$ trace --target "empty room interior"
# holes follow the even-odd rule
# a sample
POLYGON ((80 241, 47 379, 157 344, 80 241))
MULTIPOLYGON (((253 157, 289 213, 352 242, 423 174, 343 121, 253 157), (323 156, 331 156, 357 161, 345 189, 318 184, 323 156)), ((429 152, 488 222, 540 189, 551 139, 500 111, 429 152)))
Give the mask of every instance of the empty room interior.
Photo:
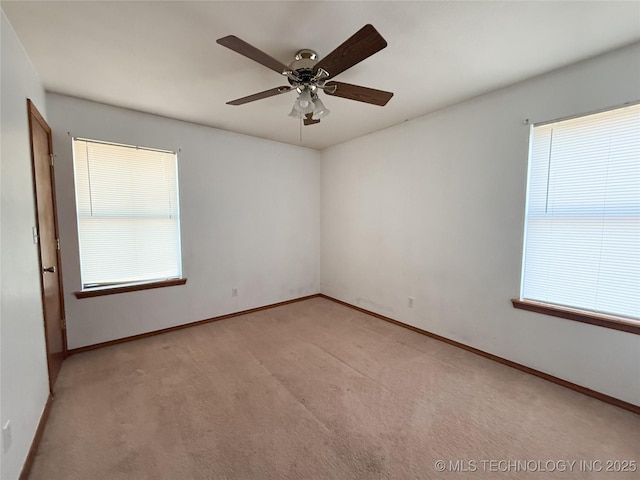
POLYGON ((640 1, 213 2, 1 1, 1 372, 2 480, 87 480, 555 478, 638 479, 640 457, 640 1))

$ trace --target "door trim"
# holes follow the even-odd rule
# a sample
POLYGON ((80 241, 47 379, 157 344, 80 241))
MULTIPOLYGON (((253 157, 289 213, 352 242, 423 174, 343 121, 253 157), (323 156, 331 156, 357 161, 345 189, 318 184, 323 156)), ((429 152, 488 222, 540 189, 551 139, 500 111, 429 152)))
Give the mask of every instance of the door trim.
MULTIPOLYGON (((35 106, 31 99, 27 98, 27 111, 29 131, 29 136, 32 170, 32 181, 34 194, 35 214, 36 225, 38 223, 38 239, 37 243, 38 251, 39 278, 41 294, 41 301, 43 312, 43 325, 45 333, 45 341, 47 352, 47 359, 50 393, 53 394, 53 385, 49 362, 49 340, 45 320, 45 295, 42 271, 43 268, 40 236, 37 195, 35 154, 33 142, 33 123, 34 119, 47 132, 49 152, 53 156, 52 131, 46 121, 35 106)), ((63 348, 63 361, 68 355, 67 339, 66 330, 66 310, 65 310, 60 247, 56 251, 60 306, 62 318, 60 328, 62 336, 63 348)), ((54 226, 56 238, 59 239, 59 231, 57 213, 57 207, 55 183, 55 170, 51 161, 50 167, 54 226)))

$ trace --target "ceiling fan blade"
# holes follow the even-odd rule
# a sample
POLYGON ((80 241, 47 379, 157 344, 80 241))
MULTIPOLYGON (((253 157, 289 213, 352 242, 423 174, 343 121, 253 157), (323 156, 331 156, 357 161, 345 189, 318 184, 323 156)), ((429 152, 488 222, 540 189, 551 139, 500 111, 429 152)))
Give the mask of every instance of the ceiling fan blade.
POLYGON ((229 105, 241 105, 258 100, 266 98, 284 93, 291 91, 294 87, 286 86, 281 86, 268 90, 234 100, 226 103, 229 105))
POLYGON ((230 49, 267 67, 281 74, 290 68, 255 47, 233 35, 230 35, 219 39, 218 38, 217 43, 230 49))
POLYGON ((353 66, 386 47, 387 43, 372 25, 367 24, 328 55, 314 66, 314 70, 317 71, 321 68, 328 72, 330 77, 334 77, 353 66))
POLYGON ((303 119, 303 124, 306 126, 315 124, 320 123, 320 119, 315 120, 315 119, 312 118, 313 113, 308 113, 310 114, 306 114, 304 120, 303 119))
POLYGON ((325 88, 324 92, 327 94, 339 97, 362 102, 381 106, 385 106, 392 97, 394 93, 361 86, 340 82, 331 81, 326 83, 324 87, 329 87, 336 86, 336 90, 331 93, 333 89, 329 88, 325 88))

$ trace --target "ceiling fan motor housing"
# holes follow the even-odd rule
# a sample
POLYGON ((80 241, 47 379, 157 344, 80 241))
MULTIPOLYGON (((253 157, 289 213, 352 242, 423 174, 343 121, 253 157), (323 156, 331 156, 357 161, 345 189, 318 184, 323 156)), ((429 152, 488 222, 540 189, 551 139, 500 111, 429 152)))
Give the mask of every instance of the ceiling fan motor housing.
POLYGON ((308 83, 312 80, 315 75, 314 71, 314 67, 318 62, 318 56, 315 51, 308 49, 302 49, 296 53, 294 61, 289 66, 292 71, 296 72, 300 80, 298 83, 289 78, 289 83, 294 86, 301 83, 303 84, 308 83))

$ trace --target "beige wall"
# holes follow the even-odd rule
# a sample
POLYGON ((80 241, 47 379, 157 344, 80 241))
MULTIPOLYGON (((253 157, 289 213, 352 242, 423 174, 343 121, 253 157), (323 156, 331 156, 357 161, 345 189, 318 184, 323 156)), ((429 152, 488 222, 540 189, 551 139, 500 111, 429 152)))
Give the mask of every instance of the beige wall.
POLYGON ((640 100, 640 44, 634 45, 533 79, 323 151, 322 156, 322 192, 321 292, 336 298, 635 404, 640 404, 640 336, 514 309, 509 299, 519 297, 528 153, 529 126, 523 125, 524 118, 537 123, 640 100), (408 307, 408 297, 414 297, 414 308, 408 307))
POLYGON ((49 122, 53 130, 59 217, 69 348, 75 348, 196 321, 317 293, 319 288, 320 155, 317 151, 54 94, 47 94, 49 122), (81 288, 73 176, 72 141, 73 136, 178 151, 183 273, 189 280, 185 285, 77 300, 73 293, 81 288), (232 297, 232 288, 238 288, 238 297, 232 297))
POLYGON ((1 140, 0 194, 1 198, 0 229, 1 272, 0 303, 0 420, 2 427, 10 420, 12 437, 11 446, 2 445, 0 477, 7 480, 17 479, 29 449, 49 392, 41 299, 39 265, 37 245, 33 242, 32 229, 35 225, 35 211, 26 99, 30 98, 46 118, 45 95, 39 79, 3 11, 1 17, 1 140))

